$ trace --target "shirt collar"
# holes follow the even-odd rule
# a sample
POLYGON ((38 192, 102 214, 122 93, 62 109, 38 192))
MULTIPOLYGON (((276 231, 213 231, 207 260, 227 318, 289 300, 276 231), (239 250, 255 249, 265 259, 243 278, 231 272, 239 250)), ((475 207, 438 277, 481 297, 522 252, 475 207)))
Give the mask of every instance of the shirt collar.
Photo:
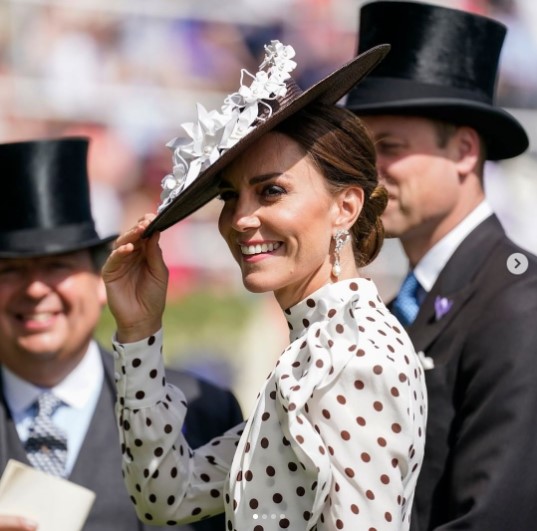
POLYGON ((486 200, 484 200, 453 229, 433 246, 423 257, 419 262, 414 269, 414 273, 419 282, 421 287, 427 292, 431 290, 445 265, 462 242, 474 229, 493 213, 491 206, 486 200))
MULTIPOLYGON (((91 397, 96 386, 101 384, 104 376, 104 372, 100 357, 99 349, 95 341, 91 341, 88 350, 80 362, 70 374, 57 385, 51 389, 54 394, 70 407, 81 409, 91 397)), ((36 401, 43 389, 19 377, 3 365, 1 369, 3 381, 4 392, 8 406, 13 414, 22 413, 36 401)))

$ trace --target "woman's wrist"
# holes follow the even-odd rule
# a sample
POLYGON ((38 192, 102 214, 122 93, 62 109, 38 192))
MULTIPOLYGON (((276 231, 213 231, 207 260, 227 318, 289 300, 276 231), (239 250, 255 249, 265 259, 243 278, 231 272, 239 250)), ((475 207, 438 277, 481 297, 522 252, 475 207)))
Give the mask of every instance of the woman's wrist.
POLYGON ((162 322, 160 321, 151 321, 153 322, 126 326, 118 326, 116 332, 116 340, 120 343, 134 343, 154 335, 162 328, 162 322))

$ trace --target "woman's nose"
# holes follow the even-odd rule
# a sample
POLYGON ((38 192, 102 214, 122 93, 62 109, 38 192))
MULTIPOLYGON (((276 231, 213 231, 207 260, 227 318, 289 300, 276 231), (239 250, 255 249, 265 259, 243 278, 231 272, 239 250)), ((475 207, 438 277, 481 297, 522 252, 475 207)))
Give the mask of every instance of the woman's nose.
POLYGON ((247 201, 238 201, 232 216, 232 225, 233 229, 239 232, 244 232, 248 230, 258 228, 260 224, 258 209, 247 201))

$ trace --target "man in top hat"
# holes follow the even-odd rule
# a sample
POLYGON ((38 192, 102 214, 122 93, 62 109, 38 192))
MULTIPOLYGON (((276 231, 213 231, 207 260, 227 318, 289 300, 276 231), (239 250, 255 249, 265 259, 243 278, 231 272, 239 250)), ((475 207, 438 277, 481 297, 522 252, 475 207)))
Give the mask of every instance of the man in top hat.
POLYGON ((424 462, 416 492, 412 528, 421 531, 434 529, 451 530, 514 531, 535 530, 537 519, 537 446, 534 433, 537 412, 537 259, 508 239, 483 192, 484 161, 505 159, 523 153, 529 144, 526 133, 514 117, 494 105, 494 90, 500 53, 506 29, 494 20, 457 10, 421 3, 379 0, 362 6, 360 14, 359 51, 380 43, 392 44, 391 52, 383 63, 348 95, 346 106, 364 119, 376 141, 380 179, 389 191, 389 204, 382 218, 388 235, 400 239, 411 269, 390 309, 405 323, 425 368, 429 405, 424 462))
MULTIPOLYGON (((14 459, 68 479, 95 492, 96 498, 83 531, 142 531, 150 528, 138 520, 123 484, 118 436, 114 413, 115 395, 113 357, 92 339, 105 302, 105 289, 99 272, 112 237, 101 239, 96 232, 91 214, 86 164, 88 141, 82 138, 65 138, 12 143, 0 145, 0 162, 4 176, 0 204, 0 471, 4 470, 8 459, 14 459)), ((239 405, 231 393, 181 372, 170 371, 167 377, 186 390, 190 404, 185 434, 195 448, 242 421, 239 405)), ((223 516, 179 529, 220 530, 224 528, 223 516)), ((28 522, 13 526, 11 517, 0 517, 0 529, 36 529, 28 522)))

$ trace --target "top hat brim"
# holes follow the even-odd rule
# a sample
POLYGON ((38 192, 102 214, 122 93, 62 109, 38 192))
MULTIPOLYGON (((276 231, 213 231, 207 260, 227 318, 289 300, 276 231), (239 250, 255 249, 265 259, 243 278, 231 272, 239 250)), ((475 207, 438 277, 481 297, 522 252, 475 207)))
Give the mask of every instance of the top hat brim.
POLYGON ((219 195, 219 173, 238 156, 263 135, 273 129, 280 123, 294 114, 312 102, 320 102, 330 104, 335 104, 354 86, 360 82, 369 72, 375 68, 390 50, 390 46, 386 44, 380 44, 362 53, 331 74, 327 76, 272 113, 268 119, 258 125, 254 129, 228 150, 224 152, 214 163, 205 170, 179 195, 155 217, 144 233, 144 237, 148 237, 156 231, 163 231, 191 214, 219 195))
POLYGON ((72 226, 55 227, 50 229, 42 229, 20 230, 7 233, 0 233, 0 258, 35 258, 65 254, 107 245, 117 238, 117 234, 110 235, 104 238, 99 237, 91 224, 86 227, 72 226))
POLYGON ((359 90, 351 92, 344 106, 359 116, 380 115, 418 116, 472 127, 481 135, 487 150, 486 156, 488 160, 500 160, 515 157, 526 151, 529 145, 527 133, 517 119, 504 109, 476 100, 475 95, 471 99, 453 89, 451 96, 448 88, 442 87, 442 95, 436 94, 433 87, 394 78, 380 78, 370 77, 362 83, 359 90), (410 93, 408 84, 412 85, 410 93))

